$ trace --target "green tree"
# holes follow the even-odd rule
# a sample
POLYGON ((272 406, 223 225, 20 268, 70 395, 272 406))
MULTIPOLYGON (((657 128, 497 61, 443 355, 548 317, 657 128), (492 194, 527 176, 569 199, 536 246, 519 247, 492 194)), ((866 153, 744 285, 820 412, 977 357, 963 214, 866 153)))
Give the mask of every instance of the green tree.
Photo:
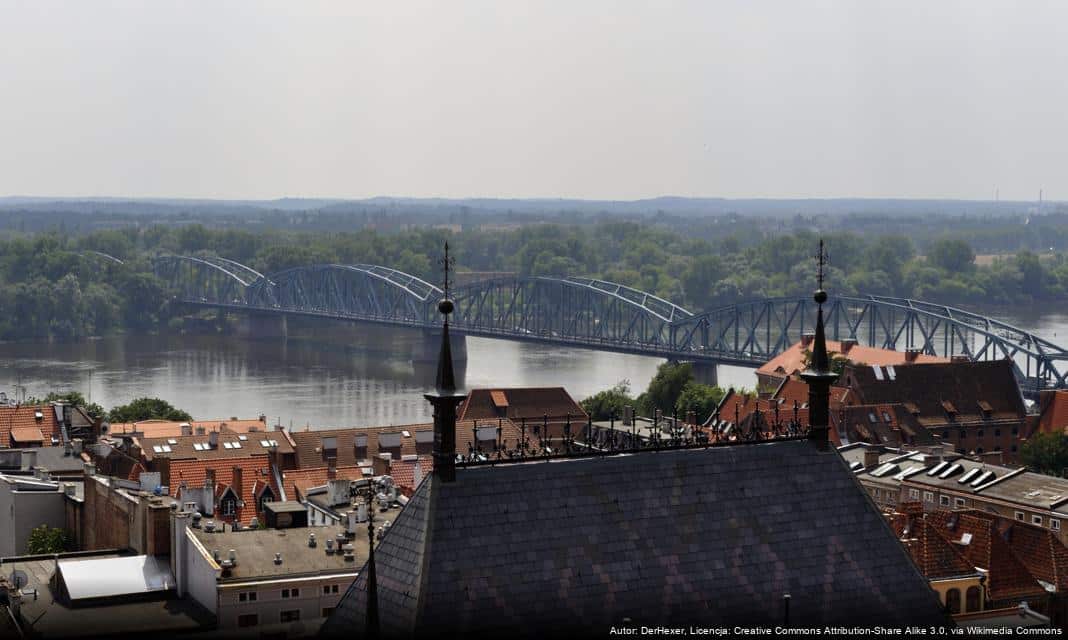
POLYGON ((173 406, 167 401, 157 398, 144 397, 135 399, 128 404, 113 407, 107 416, 110 422, 135 422, 144 420, 155 419, 178 421, 188 421, 193 419, 190 414, 173 406))
POLYGON ((27 541, 27 553, 32 555, 61 553, 72 549, 73 545, 72 537, 67 530, 51 527, 43 524, 32 529, 27 541))
POLYGON ((958 239, 942 239, 934 243, 928 248, 927 255, 928 261, 935 266, 951 273, 959 273, 971 271, 974 267, 975 255, 974 251, 967 241, 958 239))
POLYGON ((686 412, 692 410, 696 412, 698 422, 702 422, 711 415, 725 394, 724 390, 717 386, 706 385, 691 381, 684 386, 677 400, 677 405, 680 417, 685 416, 686 412))
POLYGON ((651 415, 657 408, 665 415, 671 415, 675 409, 679 398, 683 390, 694 378, 691 364, 667 362, 659 366, 645 393, 641 394, 638 399, 641 411, 647 415, 651 415))
POLYGON ((1068 437, 1061 433, 1040 433, 1031 437, 1022 446, 1020 450, 1020 457, 1025 466, 1033 471, 1050 475, 1060 476, 1068 467, 1068 437))
POLYGON ((610 389, 599 392, 581 401, 580 404, 593 420, 603 421, 611 419, 614 414, 616 419, 621 419, 626 406, 635 406, 635 399, 630 396, 630 386, 629 381, 623 380, 610 389))

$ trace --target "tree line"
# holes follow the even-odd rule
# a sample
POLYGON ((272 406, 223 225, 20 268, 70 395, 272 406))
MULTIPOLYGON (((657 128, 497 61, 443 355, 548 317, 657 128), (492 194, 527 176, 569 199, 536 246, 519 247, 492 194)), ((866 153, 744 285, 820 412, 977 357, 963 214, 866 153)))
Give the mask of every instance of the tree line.
MULTIPOLYGON (((201 226, 128 228, 73 235, 56 232, 0 238, 0 339, 51 338, 68 339, 126 331, 154 331, 166 323, 171 293, 152 272, 150 258, 161 254, 216 255, 236 260, 265 273, 316 263, 369 263, 389 266, 433 282, 440 280, 436 260, 446 239, 452 244, 460 271, 513 272, 521 276, 585 275, 612 281, 656 294, 695 311, 762 297, 807 295, 815 282, 814 250, 818 235, 810 231, 756 238, 727 235, 710 241, 648 223, 604 221, 590 225, 537 224, 506 230, 417 228, 389 234, 366 229, 350 233, 257 232, 201 226), (126 261, 121 266, 91 253, 101 251, 126 261)), ((972 246, 962 239, 944 238, 928 243, 922 256, 911 239, 902 235, 861 236, 850 233, 824 234, 830 256, 827 285, 834 293, 883 295, 918 298, 951 304, 1027 303, 1068 299, 1068 259, 1064 254, 1027 252, 979 262, 972 246)))

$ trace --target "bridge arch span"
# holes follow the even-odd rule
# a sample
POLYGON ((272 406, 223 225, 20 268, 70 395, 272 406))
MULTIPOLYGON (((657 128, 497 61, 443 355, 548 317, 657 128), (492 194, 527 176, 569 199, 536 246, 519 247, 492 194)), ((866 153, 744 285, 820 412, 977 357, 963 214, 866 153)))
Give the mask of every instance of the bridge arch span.
POLYGON ((208 259, 188 256, 166 255, 152 258, 153 273, 181 298, 187 301, 214 304, 244 304, 245 294, 249 282, 227 265, 218 264, 208 259))
POLYGON ((583 344, 621 346, 625 347, 667 345, 670 340, 670 327, 674 318, 689 316, 689 312, 658 297, 619 284, 585 278, 519 277, 493 279, 476 282, 454 289, 451 295, 456 304, 454 322, 458 330, 474 332, 495 332, 523 338, 553 339, 583 344))
POLYGON ((414 276, 391 268, 375 265, 320 264, 289 269, 266 276, 249 286, 247 299, 249 305, 291 311, 348 317, 403 321, 418 321, 426 318, 426 304, 439 300, 441 293, 440 289, 414 276))

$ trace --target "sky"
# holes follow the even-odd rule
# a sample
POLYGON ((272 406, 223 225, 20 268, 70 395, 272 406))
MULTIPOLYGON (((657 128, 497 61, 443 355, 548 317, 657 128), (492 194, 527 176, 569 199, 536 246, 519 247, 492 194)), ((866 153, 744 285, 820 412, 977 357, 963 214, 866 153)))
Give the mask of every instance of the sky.
POLYGON ((634 199, 667 195, 722 197, 899 197, 1024 200, 1068 198, 1068 2, 739 0, 641 2, 622 0, 322 2, 0 1, 0 195, 234 198, 411 196, 634 199))

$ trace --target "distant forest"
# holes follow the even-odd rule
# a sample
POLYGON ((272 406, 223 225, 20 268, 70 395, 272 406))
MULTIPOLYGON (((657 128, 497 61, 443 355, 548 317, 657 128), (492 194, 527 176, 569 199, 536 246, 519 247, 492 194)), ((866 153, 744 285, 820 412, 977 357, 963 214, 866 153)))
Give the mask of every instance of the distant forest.
POLYGON ((444 228, 427 226, 390 232, 368 229, 349 232, 221 229, 200 224, 127 226, 84 233, 69 228, 37 233, 9 232, 0 238, 0 339, 47 338, 65 339, 127 331, 155 331, 171 320, 166 304, 172 293, 151 272, 149 258, 161 254, 216 255, 243 262, 264 273, 315 263, 371 263, 387 265, 436 283, 441 277, 433 265, 446 238, 454 248, 458 267, 462 271, 500 271, 539 276, 585 275, 602 278, 654 293, 696 311, 752 298, 808 294, 815 280, 813 259, 818 235, 825 238, 830 256, 828 287, 833 293, 897 295, 971 307, 1000 303, 1029 303, 1068 299, 1068 257, 1056 248, 1068 231, 1068 223, 1052 215, 1024 225, 1002 217, 917 241, 906 233, 889 234, 796 228, 789 233, 757 229, 703 220, 703 234, 676 229, 653 218, 639 222, 605 220, 571 224, 544 222, 503 228, 461 225, 444 228), (1047 246, 1046 250, 1016 249, 1000 258, 976 259, 976 253, 989 253, 996 240, 1003 245, 1047 246), (121 267, 86 252, 101 251, 127 261, 121 267))

